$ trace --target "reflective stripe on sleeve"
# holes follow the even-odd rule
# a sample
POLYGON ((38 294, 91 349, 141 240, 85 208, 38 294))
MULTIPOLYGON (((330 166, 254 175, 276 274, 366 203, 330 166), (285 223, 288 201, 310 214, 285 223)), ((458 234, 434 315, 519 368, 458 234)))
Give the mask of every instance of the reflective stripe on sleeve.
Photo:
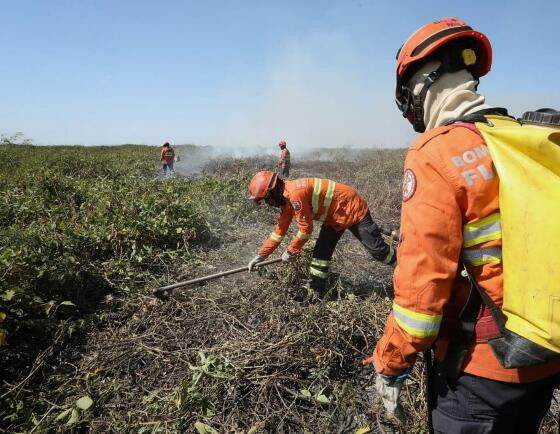
POLYGON ((312 197, 312 211, 314 216, 318 213, 319 207, 319 201, 321 186, 321 179, 318 178, 314 178, 314 185, 312 197))
POLYGON ((442 315, 431 315, 415 312, 400 306, 394 302, 393 305, 393 315, 398 325, 411 336, 421 338, 431 336, 437 336, 440 326, 442 318, 442 315))
POLYGON ((502 252, 501 247, 492 247, 494 248, 480 249, 463 250, 461 254, 461 259, 471 265, 476 266, 492 263, 496 264, 501 262, 502 258, 502 252))
POLYGON ((307 234, 298 230, 296 237, 297 237, 303 240, 308 240, 310 238, 310 234, 307 234))
POLYGON ((464 247, 469 247, 488 241, 501 239, 501 230, 500 213, 495 213, 478 221, 464 225, 463 230, 464 247))
POLYGON ((325 260, 314 258, 313 258, 311 262, 311 265, 315 265, 323 267, 329 267, 330 263, 330 261, 329 260, 325 260))
POLYGON ((312 265, 309 270, 311 275, 322 278, 323 279, 327 279, 328 275, 328 273, 315 268, 312 265))
POLYGON ((393 259, 395 254, 395 250, 393 246, 389 245, 390 250, 387 256, 383 261, 385 264, 389 264, 391 263, 393 259))
POLYGON ((276 234, 278 233, 272 232, 269 238, 277 242, 281 242, 284 237, 285 236, 280 235, 276 234))
POLYGON ((336 184, 334 181, 328 180, 328 185, 327 190, 324 201, 324 212, 320 218, 320 221, 324 221, 326 217, 332 201, 335 189, 336 184))

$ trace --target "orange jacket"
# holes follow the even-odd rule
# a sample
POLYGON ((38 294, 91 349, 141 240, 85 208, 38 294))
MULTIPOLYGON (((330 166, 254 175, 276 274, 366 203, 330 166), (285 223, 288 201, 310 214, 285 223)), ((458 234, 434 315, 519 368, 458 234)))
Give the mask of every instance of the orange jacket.
POLYGON ((162 147, 161 151, 160 152, 160 161, 164 164, 168 164, 173 162, 174 160, 175 153, 173 148, 169 147, 162 147))
MULTIPOLYGON (((453 324, 466 300, 469 290, 468 282, 458 275, 462 263, 467 264, 469 271, 495 302, 501 306, 503 294, 501 252, 501 231, 498 200, 499 180, 494 171, 491 158, 481 136, 469 128, 455 125, 433 129, 423 134, 410 148, 405 163, 401 220, 401 236, 394 279, 395 300, 382 337, 378 342, 371 358, 363 363, 373 362, 378 372, 388 375, 396 375, 414 364, 417 353, 429 348, 435 343, 436 359, 443 360, 449 339, 454 334, 453 324)), ((519 369, 503 369, 494 356, 486 340, 477 338, 476 333, 463 366, 464 372, 489 379, 512 382, 526 382, 544 378, 560 370, 560 362, 519 369)), ((477 324, 492 320, 486 315, 477 324)))
POLYGON ((346 185, 326 179, 312 178, 300 178, 292 181, 285 181, 284 195, 285 203, 274 230, 259 250, 258 255, 264 257, 269 256, 280 244, 289 227, 294 216, 298 226, 298 231, 288 247, 289 252, 297 254, 313 233, 313 221, 320 220, 325 225, 338 230, 343 230, 358 223, 366 216, 368 209, 367 203, 354 189, 346 185))
POLYGON ((279 160, 278 166, 284 168, 290 168, 290 153, 286 147, 284 147, 281 151, 280 162, 279 160))

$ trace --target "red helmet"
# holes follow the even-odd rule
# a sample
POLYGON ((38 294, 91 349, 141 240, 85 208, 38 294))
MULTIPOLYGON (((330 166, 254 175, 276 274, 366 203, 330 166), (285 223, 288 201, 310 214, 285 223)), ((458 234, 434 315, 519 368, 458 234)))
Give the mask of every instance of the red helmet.
POLYGON ((467 69, 477 79, 490 71, 492 60, 492 49, 488 38, 483 34, 474 30, 463 21, 453 18, 446 18, 425 25, 410 36, 397 53, 396 72, 396 99, 397 105, 403 114, 414 126, 416 131, 422 132, 426 128, 423 124, 423 102, 428 89, 443 73, 467 69), (441 67, 429 74, 419 95, 415 96, 407 86, 409 79, 429 60, 441 60, 441 67))
POLYGON ((281 140, 278 144, 280 148, 282 148, 286 146, 286 142, 285 140, 281 140))
POLYGON ((248 190, 249 194, 249 200, 253 200, 258 204, 262 200, 267 199, 276 186, 278 178, 278 173, 270 171, 261 171, 254 175, 249 184, 248 190))

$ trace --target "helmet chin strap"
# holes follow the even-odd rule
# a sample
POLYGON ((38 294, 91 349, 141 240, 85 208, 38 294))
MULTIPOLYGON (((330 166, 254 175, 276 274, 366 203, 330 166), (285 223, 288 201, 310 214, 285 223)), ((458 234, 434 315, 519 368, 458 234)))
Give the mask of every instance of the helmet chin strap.
POLYGON ((442 64, 435 70, 430 73, 424 80, 422 84, 422 87, 418 95, 415 96, 411 88, 410 91, 412 97, 413 128, 417 132, 424 132, 426 128, 424 121, 424 102, 428 91, 431 86, 446 72, 446 68, 442 64))
MULTIPOLYGON (((420 133, 425 132, 426 126, 424 122, 424 105, 428 90, 444 73, 453 72, 443 64, 433 71, 426 77, 422 83, 422 86, 418 95, 415 95, 411 89, 407 88, 411 95, 411 104, 409 105, 409 109, 407 113, 412 113, 412 118, 411 122, 415 131, 420 133)), ((474 90, 476 91, 480 83, 479 78, 471 73, 475 82, 474 90)), ((403 116, 407 117, 406 112, 403 116)))

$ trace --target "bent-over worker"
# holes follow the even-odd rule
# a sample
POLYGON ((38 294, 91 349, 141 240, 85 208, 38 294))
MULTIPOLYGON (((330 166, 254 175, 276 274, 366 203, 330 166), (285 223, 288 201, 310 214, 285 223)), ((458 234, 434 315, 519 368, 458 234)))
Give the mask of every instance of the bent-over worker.
POLYGON ((310 269, 311 280, 308 285, 322 296, 326 293, 326 283, 332 255, 339 240, 345 230, 349 229, 362 244, 374 259, 392 265, 396 257, 394 248, 383 240, 380 229, 371 217, 366 201, 351 187, 331 180, 308 177, 285 182, 273 171, 261 171, 254 176, 249 185, 249 199, 257 203, 264 201, 269 205, 282 209, 275 228, 248 266, 250 271, 254 265, 265 260, 280 244, 294 217, 298 226, 298 231, 282 256, 283 261, 288 261, 299 253, 312 234, 314 221, 320 222, 322 226, 314 248, 310 269))

